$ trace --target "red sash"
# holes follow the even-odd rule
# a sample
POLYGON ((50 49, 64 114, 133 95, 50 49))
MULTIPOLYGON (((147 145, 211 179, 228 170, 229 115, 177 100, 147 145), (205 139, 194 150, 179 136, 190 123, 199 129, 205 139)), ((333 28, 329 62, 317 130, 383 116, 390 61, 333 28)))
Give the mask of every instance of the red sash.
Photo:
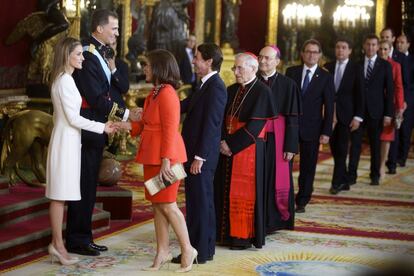
POLYGON ((275 197, 276 206, 280 213, 282 221, 288 220, 290 216, 289 209, 289 202, 290 180, 290 173, 289 162, 283 158, 284 153, 283 149, 284 145, 285 125, 285 116, 279 115, 277 119, 267 121, 266 126, 266 132, 274 133, 275 141, 275 197))
MULTIPOLYGON (((230 201, 229 215, 230 223, 230 236, 238 238, 251 238, 255 236, 254 221, 254 216, 256 192, 256 175, 255 171, 256 163, 256 145, 255 143, 233 156, 231 176, 229 201, 230 201)), ((239 122, 237 118, 228 116, 226 119, 226 123, 227 129, 230 129, 229 134, 233 133, 244 126, 245 122, 239 122)), ((260 136, 258 137, 264 137, 264 128, 260 136)))

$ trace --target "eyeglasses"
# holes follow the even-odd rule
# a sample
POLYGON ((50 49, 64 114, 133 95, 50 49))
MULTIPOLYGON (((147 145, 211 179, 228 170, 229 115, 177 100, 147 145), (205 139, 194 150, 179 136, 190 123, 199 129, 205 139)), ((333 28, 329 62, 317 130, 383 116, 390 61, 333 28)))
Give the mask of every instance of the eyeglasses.
POLYGON ((307 50, 303 52, 308 55, 316 55, 321 53, 318 51, 311 51, 307 50))

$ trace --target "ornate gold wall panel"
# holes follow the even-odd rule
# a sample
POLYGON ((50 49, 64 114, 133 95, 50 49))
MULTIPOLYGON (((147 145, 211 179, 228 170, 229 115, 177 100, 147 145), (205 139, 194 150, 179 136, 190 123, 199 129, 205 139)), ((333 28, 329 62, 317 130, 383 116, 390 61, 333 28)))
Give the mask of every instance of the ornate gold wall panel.
POLYGON ((279 0, 268 0, 268 9, 267 13, 268 17, 267 26, 267 34, 266 39, 265 41, 266 45, 273 45, 277 44, 277 36, 278 26, 279 6, 279 0))
POLYGON ((121 41, 121 57, 125 57, 125 56, 128 52, 128 41, 132 34, 132 19, 130 7, 131 7, 131 0, 122 0, 123 10, 122 20, 123 19, 121 30, 122 28, 121 41))
POLYGON ((215 19, 215 29, 214 40, 215 44, 219 45, 220 46, 221 27, 221 16, 222 4, 222 0, 216 0, 215 5, 216 16, 215 19))
POLYGON ((204 42, 205 24, 205 1, 207 0, 196 0, 195 3, 195 33, 197 41, 197 45, 202 43, 204 42))
POLYGON ((376 6, 375 25, 375 32, 378 36, 379 35, 382 29, 385 28, 386 20, 386 7, 388 3, 388 0, 377 0, 376 2, 376 6))

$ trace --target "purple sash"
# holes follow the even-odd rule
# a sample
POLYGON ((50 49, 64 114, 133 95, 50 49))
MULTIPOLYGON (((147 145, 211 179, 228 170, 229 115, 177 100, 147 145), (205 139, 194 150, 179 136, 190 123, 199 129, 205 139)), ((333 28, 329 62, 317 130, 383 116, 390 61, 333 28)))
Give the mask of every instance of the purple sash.
POLYGON ((274 133, 275 141, 275 198, 276 206, 280 213, 282 221, 288 220, 290 216, 289 209, 289 202, 290 180, 290 173, 289 162, 283 158, 284 151, 283 151, 285 131, 285 116, 279 115, 277 119, 267 121, 266 126, 266 132, 274 133))

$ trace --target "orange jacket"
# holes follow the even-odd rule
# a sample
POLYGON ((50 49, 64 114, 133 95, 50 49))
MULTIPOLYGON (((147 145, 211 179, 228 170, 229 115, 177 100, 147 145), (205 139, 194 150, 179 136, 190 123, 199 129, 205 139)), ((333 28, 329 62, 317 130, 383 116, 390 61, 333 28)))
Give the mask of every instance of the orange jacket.
POLYGON ((134 136, 141 134, 141 141, 137 151, 136 162, 147 165, 160 165, 162 157, 170 159, 171 163, 183 163, 187 161, 185 146, 179 130, 180 118, 180 104, 179 99, 175 90, 171 85, 166 84, 159 92, 155 99, 152 91, 145 100, 142 118, 141 121, 132 123, 131 135, 134 136))

